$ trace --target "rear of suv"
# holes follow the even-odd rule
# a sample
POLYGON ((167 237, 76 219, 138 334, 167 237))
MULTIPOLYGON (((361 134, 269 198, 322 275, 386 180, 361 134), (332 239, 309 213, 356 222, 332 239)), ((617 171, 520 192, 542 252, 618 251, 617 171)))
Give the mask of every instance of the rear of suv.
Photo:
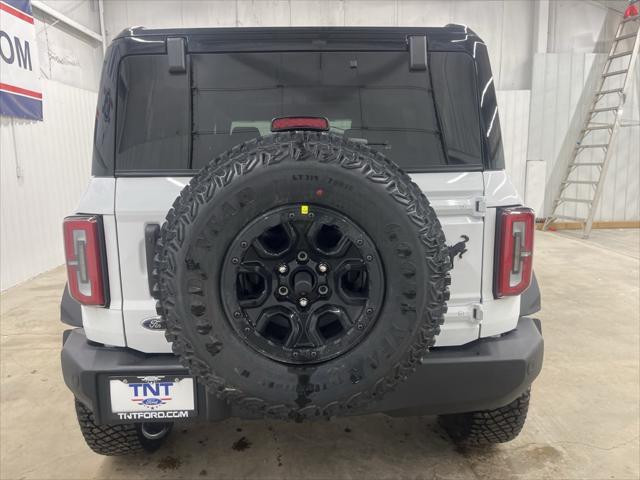
POLYGON ((495 90, 485 44, 467 26, 449 25, 442 28, 308 28, 124 30, 106 52, 96 114, 92 177, 75 213, 63 222, 69 283, 62 300, 62 321, 75 328, 65 331, 61 362, 65 381, 74 394, 80 427, 90 448, 110 456, 159 447, 175 422, 214 421, 230 417, 300 420, 382 412, 392 415, 437 415, 454 440, 469 445, 513 440, 525 422, 531 385, 542 367, 543 344, 539 322, 529 316, 539 310, 540 296, 532 269, 534 213, 526 208, 506 175, 495 90))

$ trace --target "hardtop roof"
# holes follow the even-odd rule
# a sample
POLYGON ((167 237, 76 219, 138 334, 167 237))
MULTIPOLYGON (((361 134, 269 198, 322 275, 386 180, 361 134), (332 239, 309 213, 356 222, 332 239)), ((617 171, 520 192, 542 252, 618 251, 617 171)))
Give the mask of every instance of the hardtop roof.
POLYGON ((282 40, 292 41, 295 36, 302 40, 316 39, 321 40, 357 40, 362 41, 369 39, 374 41, 384 39, 389 40, 401 38, 411 35, 425 35, 429 38, 436 38, 440 41, 469 39, 470 36, 479 41, 478 35, 465 25, 457 24, 449 24, 442 27, 227 27, 205 28, 174 28, 148 29, 143 26, 131 27, 122 31, 116 38, 139 38, 143 40, 150 37, 154 39, 173 37, 181 37, 185 38, 196 37, 200 40, 204 37, 209 37, 221 40, 229 40, 238 41, 243 39, 248 42, 260 38, 266 38, 273 41, 282 40))

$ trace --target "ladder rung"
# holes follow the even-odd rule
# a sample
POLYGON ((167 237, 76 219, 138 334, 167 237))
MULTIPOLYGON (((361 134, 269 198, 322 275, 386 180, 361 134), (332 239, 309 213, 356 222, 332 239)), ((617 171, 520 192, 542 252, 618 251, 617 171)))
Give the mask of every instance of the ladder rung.
POLYGON ((570 198, 564 197, 562 197, 559 199, 565 202, 585 203, 589 204, 592 203, 593 200, 586 199, 570 198))
POLYGON ((620 41, 626 39, 631 38, 636 36, 636 33, 628 33, 614 38, 614 41, 620 41))
POLYGON ((602 90, 596 93, 596 95, 604 95, 612 93, 619 93, 623 92, 623 89, 621 88, 618 88, 614 89, 602 90))
POLYGON ((604 107, 591 110, 590 113, 596 113, 608 111, 614 111, 619 109, 619 106, 614 106, 616 107, 604 107))
POLYGON ((572 180, 568 180, 561 183, 566 184, 588 184, 595 185, 599 182, 597 181, 588 181, 572 180))
POLYGON ((577 163, 574 163, 571 165, 576 166, 602 166, 604 162, 581 162, 577 163))
POLYGON ((583 130, 585 131, 596 130, 611 129, 615 126, 612 124, 605 124, 607 125, 592 126, 588 126, 583 130))
POLYGON ((610 59, 614 59, 630 55, 633 53, 633 50, 629 50, 631 51, 626 51, 617 53, 609 56, 608 58, 610 59))
POLYGON ((608 148, 608 144, 591 144, 589 145, 579 145, 578 148, 608 148))
POLYGON ((588 219, 584 218, 576 217, 564 215, 554 215, 555 218, 570 220, 582 222, 584 222, 588 219))
POLYGON ((628 71, 628 69, 624 69, 626 70, 619 70, 611 72, 603 73, 602 76, 604 77, 608 77, 622 74, 626 74, 628 71))
POLYGON ((621 23, 623 23, 623 24, 631 21, 635 21, 639 19, 640 19, 640 16, 636 16, 631 16, 622 20, 621 23))

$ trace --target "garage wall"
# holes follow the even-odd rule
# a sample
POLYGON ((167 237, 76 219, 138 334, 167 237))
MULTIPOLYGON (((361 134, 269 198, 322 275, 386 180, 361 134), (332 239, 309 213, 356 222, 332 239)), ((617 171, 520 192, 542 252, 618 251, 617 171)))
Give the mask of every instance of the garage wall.
MULTIPOLYGON (((540 190, 545 192, 544 215, 550 215, 554 197, 564 173, 584 118, 584 109, 588 109, 588 103, 607 54, 560 53, 539 55, 535 57, 531 109, 531 121, 528 160, 546 163, 546 173, 540 190)), ((623 114, 623 126, 613 146, 614 154, 608 170, 600 203, 595 217, 595 221, 640 221, 640 100, 640 61, 636 66, 635 78, 623 114)), ((586 216, 586 210, 583 205, 568 205, 563 213, 570 216, 586 216)), ((603 157, 592 152, 585 152, 580 155, 586 161, 600 161, 603 157)), ((594 180, 595 176, 585 170, 579 180, 594 180)), ((580 189, 590 189, 590 185, 581 185, 580 189)), ((579 195, 587 197, 587 191, 579 195)))
MULTIPOLYGON (((97 96, 98 81, 103 57, 101 44, 75 32, 59 21, 34 10, 35 24, 43 95, 44 121, 38 122, 0 116, 0 291, 64 263, 61 229, 62 219, 74 210, 90 176, 91 148, 97 96)), ((99 32, 97 1, 49 0, 44 3, 91 30, 99 32)))
POLYGON ((505 156, 505 168, 513 184, 524 201, 526 193, 527 160, 530 100, 530 90, 505 90, 497 92, 497 97, 500 115, 500 121, 503 138, 503 145, 505 156))
MULTIPOLYGON (((41 74, 42 78, 52 80, 87 90, 97 91, 103 56, 101 43, 91 40, 69 28, 65 24, 34 9, 35 25, 36 30, 41 74)), ((95 32, 100 33, 97 0, 82 1, 78 0, 48 0, 43 2, 73 20, 95 32)))
POLYGON ((44 109, 45 122, 34 122, 0 116, 1 127, 0 146, 0 177, 2 181, 0 192, 0 229, 2 233, 0 253, 0 281, 2 290, 59 265, 64 262, 62 238, 62 219, 73 211, 89 179, 93 124, 97 96, 94 92, 47 80, 43 81, 44 109))

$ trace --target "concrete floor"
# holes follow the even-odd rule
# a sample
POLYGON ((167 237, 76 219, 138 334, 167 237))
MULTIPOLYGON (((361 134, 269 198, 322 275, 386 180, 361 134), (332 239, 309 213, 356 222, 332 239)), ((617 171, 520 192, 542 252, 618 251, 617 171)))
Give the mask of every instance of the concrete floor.
POLYGON ((544 310, 540 313, 546 342, 546 358, 542 373, 534 386, 529 418, 520 437, 511 443, 484 450, 459 451, 447 439, 432 418, 393 419, 380 415, 306 424, 230 420, 225 423, 177 428, 165 449, 152 455, 126 458, 105 458, 92 453, 83 442, 73 413, 72 397, 62 382, 59 364, 60 335, 64 327, 59 321, 58 304, 64 281, 63 269, 52 271, 1 295, 1 478, 151 478, 488 478, 638 479, 640 475, 639 283, 640 234, 638 230, 595 232, 593 241, 585 241, 565 233, 539 233, 536 242, 536 270, 543 292, 544 310), (249 448, 239 451, 231 446, 244 436, 249 448))

